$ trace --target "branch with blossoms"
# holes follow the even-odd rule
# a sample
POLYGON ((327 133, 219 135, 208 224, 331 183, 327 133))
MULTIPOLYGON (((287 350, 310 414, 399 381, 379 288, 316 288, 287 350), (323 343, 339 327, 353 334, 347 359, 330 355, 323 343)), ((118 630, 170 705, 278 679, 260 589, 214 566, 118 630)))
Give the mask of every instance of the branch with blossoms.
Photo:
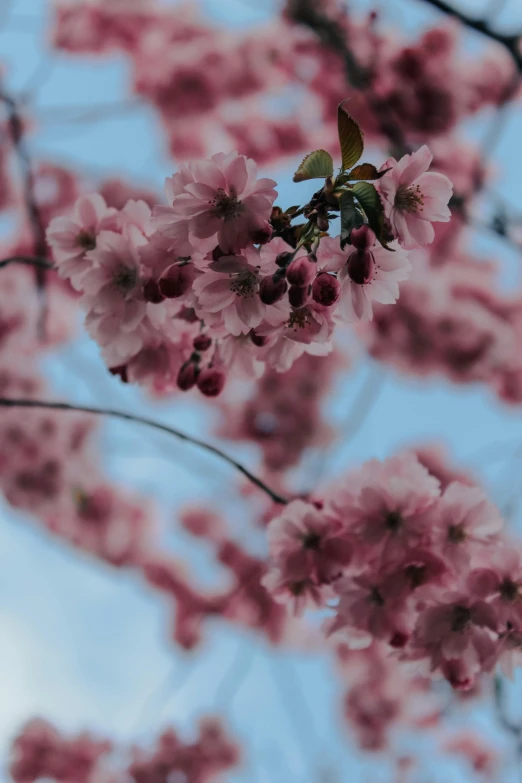
POLYGON ((214 155, 210 160, 185 165, 165 183, 169 206, 157 206, 151 211, 144 202, 130 201, 120 210, 108 208, 100 194, 80 198, 71 218, 53 218, 46 233, 58 272, 79 292, 88 331, 100 346, 109 370, 126 381, 137 382, 162 391, 178 388, 185 391, 195 386, 206 396, 219 396, 229 375, 261 376, 267 366, 283 373, 304 353, 327 355, 332 349, 332 337, 337 324, 372 320, 372 303, 393 304, 399 296, 399 285, 411 272, 407 250, 433 242, 433 221, 450 221, 451 182, 442 174, 427 173, 432 157, 426 146, 399 161, 389 158, 379 170, 372 164, 359 162, 364 151, 363 133, 341 104, 338 109, 338 131, 341 154, 340 174, 335 175, 332 155, 321 149, 307 155, 294 175, 294 182, 322 179, 324 184, 303 207, 275 207, 275 181, 257 178, 255 162, 235 153, 214 155), (340 236, 329 236, 330 221, 340 217, 340 236), (293 223, 301 214, 307 222, 293 223))

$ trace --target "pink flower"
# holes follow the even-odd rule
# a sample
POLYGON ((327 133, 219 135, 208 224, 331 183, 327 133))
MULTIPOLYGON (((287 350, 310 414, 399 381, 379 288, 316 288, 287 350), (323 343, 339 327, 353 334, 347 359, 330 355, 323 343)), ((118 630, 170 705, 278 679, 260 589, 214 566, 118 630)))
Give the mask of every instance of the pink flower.
POLYGON ((369 645, 374 638, 392 643, 399 638, 405 643, 409 636, 408 615, 404 608, 403 604, 387 593, 377 573, 366 573, 356 577, 346 577, 336 582, 335 588, 340 597, 336 615, 327 625, 327 630, 330 634, 346 627, 350 643, 358 647, 369 645))
POLYGON ((71 218, 57 217, 52 219, 47 229, 46 238, 53 251, 53 257, 57 265, 60 276, 68 278, 75 289, 80 291, 82 278, 92 265, 86 258, 86 252, 96 249, 98 234, 105 228, 116 228, 116 223, 114 219, 117 214, 115 209, 109 208, 101 195, 95 193, 90 195, 80 197, 75 203, 71 218))
POLYGON ((408 254, 396 243, 391 244, 396 252, 391 252, 376 244, 369 250, 357 250, 352 246, 348 246, 341 250, 338 238, 326 237, 321 240, 318 251, 318 263, 323 271, 336 272, 341 283, 341 297, 336 308, 349 323, 359 320, 370 321, 373 317, 372 303, 393 304, 399 297, 399 288, 398 283, 407 279, 411 270, 408 254))
POLYGON ((522 631, 522 556, 518 549, 505 546, 497 547, 488 556, 488 566, 474 569, 469 576, 467 583, 473 594, 478 598, 489 600, 497 613, 501 625, 513 627, 522 631))
POLYGON ((418 618, 412 641, 413 658, 429 657, 432 670, 440 669, 455 688, 466 689, 470 688, 481 671, 491 669, 495 649, 494 636, 498 624, 496 614, 492 607, 483 601, 477 601, 465 594, 448 593, 445 602, 425 609, 418 618))
POLYGON ((393 229, 401 245, 408 249, 433 243, 435 233, 431 222, 448 222, 452 215, 447 205, 453 192, 453 187, 449 179, 443 174, 427 172, 433 157, 425 144, 415 153, 403 156, 398 163, 394 158, 388 159, 382 169, 392 168, 379 182, 380 191, 383 197, 386 216, 391 220, 393 229))
POLYGON ((197 301, 195 308, 197 315, 209 325, 223 324, 227 333, 236 336, 249 331, 260 324, 265 314, 266 306, 259 297, 259 286, 261 275, 275 272, 277 268, 270 258, 263 258, 257 249, 251 246, 244 249, 242 255, 224 256, 209 264, 207 269, 193 284, 193 290, 196 295, 197 301))
POLYGON ((139 249, 146 241, 138 230, 131 226, 125 236, 111 231, 104 231, 99 235, 96 250, 89 252, 89 259, 94 263, 93 267, 84 277, 82 282, 87 308, 86 326, 89 332, 103 348, 106 360, 110 366, 117 365, 130 358, 142 348, 143 340, 139 328, 147 312, 147 304, 143 299, 140 277, 139 249))
POLYGON ((327 583, 341 574, 343 569, 351 561, 353 545, 338 519, 327 516, 314 505, 300 500, 295 500, 288 504, 280 516, 273 519, 268 526, 268 539, 271 558, 277 562, 283 558, 287 565, 297 571, 309 574, 311 579, 319 584, 327 583))
POLYGON ((498 509, 488 500, 482 489, 453 482, 446 489, 442 496, 428 513, 426 522, 433 531, 434 538, 438 544, 440 555, 456 569, 468 566, 473 555, 480 552, 502 529, 503 521, 498 509))
POLYGON ((166 180, 166 194, 171 207, 156 207, 154 213, 158 230, 172 238, 174 243, 185 250, 195 249, 204 252, 211 251, 217 244, 226 253, 238 253, 255 239, 257 233, 266 227, 276 195, 275 182, 269 179, 257 179, 257 168, 253 160, 233 152, 226 155, 218 152, 208 160, 181 166, 177 174, 166 180))
POLYGON ((347 526, 358 544, 357 555, 363 563, 369 556, 384 557, 389 560, 403 553, 404 548, 420 545, 426 529, 424 513, 439 497, 439 484, 411 454, 401 454, 382 463, 375 460, 368 462, 353 476, 346 481, 346 486, 334 486, 330 492, 329 505, 347 526))

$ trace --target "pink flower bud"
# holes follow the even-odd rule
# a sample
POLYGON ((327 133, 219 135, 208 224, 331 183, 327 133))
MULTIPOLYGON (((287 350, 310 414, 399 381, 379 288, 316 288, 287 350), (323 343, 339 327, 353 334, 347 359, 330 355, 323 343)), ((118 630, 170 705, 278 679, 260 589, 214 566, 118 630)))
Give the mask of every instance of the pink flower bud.
POLYGON ((305 305, 309 299, 310 295, 310 286, 309 285, 305 286, 290 286, 288 294, 289 301, 292 307, 299 308, 305 305))
POLYGON ((329 307, 333 305, 338 301, 340 294, 340 284, 336 277, 324 271, 317 276, 312 285, 312 298, 318 303, 324 306, 329 307))
POLYGON ((212 342, 212 338, 205 334, 201 334, 194 338, 193 342, 193 346, 196 351, 204 352, 211 346, 212 342))
POLYGON ((281 253, 276 256, 275 262, 278 266, 282 268, 286 268, 292 259, 293 253, 286 251, 281 253))
POLYGON ((375 266, 373 254, 367 250, 357 250, 351 254, 348 260, 347 267, 349 276, 352 281, 358 284, 364 284, 368 283, 373 279, 375 266))
POLYGON ((214 397, 220 394, 224 387, 226 379, 224 372, 215 368, 206 368, 200 372, 197 381, 197 386, 201 393, 209 397, 214 397))
POLYGON ((143 284, 143 294, 146 301, 152 303, 159 303, 164 301, 165 297, 161 291, 157 282, 151 278, 143 284))
POLYGON ((272 228, 267 220, 265 223, 252 231, 250 235, 251 240, 254 244, 258 244, 262 245, 266 244, 271 240, 273 232, 272 228))
POLYGON ((199 368, 192 362, 188 362, 180 368, 177 377, 177 385, 181 390, 186 391, 190 389, 195 385, 198 378, 199 368))
POLYGON ((188 292, 191 287, 195 277, 195 267, 191 264, 173 264, 164 271, 158 282, 159 288, 164 297, 169 298, 177 298, 188 292))
POLYGON ((267 305, 273 304, 280 300, 284 295, 287 289, 287 283, 285 279, 274 276, 263 278, 259 286, 259 295, 262 302, 267 305))
POLYGON ((307 256, 303 256, 292 261, 287 268, 286 277, 289 283, 294 286, 306 286, 311 283, 315 276, 317 271, 317 268, 315 264, 311 262, 307 256))
POLYGON ((358 250, 367 250, 375 244, 376 236, 373 230, 368 225, 362 225, 361 227, 352 229, 350 236, 350 243, 358 250))

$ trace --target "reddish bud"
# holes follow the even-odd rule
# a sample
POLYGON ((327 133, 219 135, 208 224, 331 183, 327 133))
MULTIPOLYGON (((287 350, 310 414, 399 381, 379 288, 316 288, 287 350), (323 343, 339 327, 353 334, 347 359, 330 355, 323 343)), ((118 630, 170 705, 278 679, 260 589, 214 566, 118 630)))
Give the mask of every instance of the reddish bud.
POLYGON ((320 216, 318 216, 316 220, 316 224, 318 229, 323 232, 329 231, 328 230, 329 226, 329 222, 327 218, 320 216))
POLYGON ((212 338, 205 334, 201 334, 194 338, 193 342, 193 346, 196 351, 203 352, 207 350, 211 346, 212 342, 212 338))
POLYGON ((152 303, 159 303, 164 301, 165 297, 160 290, 159 286, 157 282, 151 278, 143 284, 143 294, 146 301, 152 303))
POLYGON ((308 256, 304 256, 299 258, 294 259, 287 268, 286 277, 289 283, 293 286, 306 286, 310 284, 315 276, 317 271, 316 265, 309 260, 308 256))
POLYGON ((249 334, 251 341, 254 345, 258 347, 262 347, 268 343, 269 339, 267 336, 258 335, 253 328, 249 334))
POLYGON ((376 236, 373 230, 368 225, 362 225, 361 227, 352 229, 350 236, 350 243, 358 250, 367 250, 375 245, 376 236))
POLYGON ((195 275, 195 270, 192 264, 173 264, 164 271, 158 282, 159 289, 165 298, 177 298, 188 292, 192 285, 195 275))
POLYGON ((299 308, 305 305, 309 299, 310 293, 310 286, 308 285, 306 286, 291 286, 289 289, 288 296, 291 306, 295 308, 299 308))
POLYGON ((357 250, 350 255, 347 265, 349 277, 354 282, 358 284, 364 284, 368 283, 373 279, 375 266, 373 254, 367 250, 357 250))
POLYGON ((329 307, 333 305, 338 301, 340 294, 340 284, 336 277, 326 272, 322 272, 317 276, 312 285, 312 298, 318 303, 324 306, 329 307))
POLYGON ((293 253, 288 251, 280 253, 276 257, 275 262, 278 266, 282 268, 286 268, 293 259, 293 253))
POLYGON ((223 371, 213 368, 206 368, 200 372, 197 381, 197 387, 205 396, 214 397, 220 394, 224 387, 226 378, 223 371))
POLYGON ((254 244, 258 244, 263 245, 268 243, 271 239, 273 234, 273 230, 268 221, 266 221, 265 224, 253 230, 250 235, 251 240, 254 244))
POLYGON ((259 295, 262 302, 267 305, 272 305, 281 299, 284 295, 287 289, 287 281, 283 278, 276 278, 276 276, 263 278, 259 286, 259 295))
POLYGON ((180 369, 176 380, 178 388, 184 391, 191 389, 195 385, 198 378, 199 370, 196 364, 187 361, 180 369))

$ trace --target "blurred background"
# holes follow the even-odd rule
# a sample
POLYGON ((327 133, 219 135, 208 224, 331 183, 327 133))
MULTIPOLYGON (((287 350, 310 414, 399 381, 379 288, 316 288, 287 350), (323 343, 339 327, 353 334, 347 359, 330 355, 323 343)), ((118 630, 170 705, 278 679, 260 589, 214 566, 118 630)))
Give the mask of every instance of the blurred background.
MULTIPOLYGON (((216 619, 206 620, 204 639, 194 651, 185 651, 171 639, 173 605, 129 569, 117 569, 62 540, 36 521, 37 514, 3 500, 0 534, 0 741, 4 760, 19 728, 33 716, 43 716, 67 734, 87 730, 125 744, 151 742, 161 728, 173 724, 188 738, 201 715, 219 714, 242 747, 243 763, 225 775, 230 781, 354 781, 393 781, 390 755, 362 750, 343 716, 339 681, 328 658, 313 642, 276 648, 253 630, 216 619)), ((113 46, 92 54, 59 46, 58 17, 62 4, 39 0, 0 0, 0 64, 3 89, 18 100, 32 161, 60 167, 86 183, 86 192, 115 179, 161 200, 164 181, 191 152, 189 142, 205 125, 205 154, 233 149, 221 114, 185 119, 180 139, 167 129, 155 105, 134 88, 130 53, 113 46)), ((522 406, 504 401, 492 386, 475 379, 460 383, 440 372, 420 378, 369 356, 362 336, 343 332, 335 368, 317 370, 327 387, 319 405, 324 437, 309 443, 286 477, 296 491, 308 491, 319 476, 327 480, 368 458, 384 458, 406 447, 440 444, 451 462, 481 481, 517 528, 522 464, 522 406)), ((104 421, 97 434, 98 460, 106 477, 141 497, 166 549, 184 562, 190 581, 210 589, 226 581, 208 546, 188 534, 178 523, 180 510, 188 504, 205 505, 224 516, 241 544, 264 557, 264 533, 249 520, 251 500, 229 466, 185 444, 127 423, 104 421)), ((159 399, 108 374, 94 342, 82 331, 79 311, 66 318, 78 324, 73 335, 28 362, 37 362, 54 398, 143 413, 216 443, 261 474, 263 457, 256 439, 232 439, 234 418, 251 389, 233 383, 219 403, 187 393, 159 399)), ((500 203, 522 212, 520 195, 522 119, 519 102, 462 113, 457 129, 465 147, 476 149, 487 171, 488 188, 476 194, 476 225, 466 228, 466 253, 496 264, 498 290, 509 297, 520 290, 520 252, 516 230, 499 229, 500 203)), ((278 25, 282 6, 277 0, 188 0, 173 11, 233 39, 265 40, 278 25)), ((414 41, 435 25, 453 28, 450 19, 422 0, 391 0, 381 3, 352 0, 349 16, 362 21, 377 10, 379 29, 393 40, 414 41)), ((438 756, 439 739, 403 728, 394 746, 393 759, 411 754, 439 760, 418 774, 418 781, 462 781, 472 774, 466 758, 438 756)), ((500 749, 499 780, 518 779, 511 738, 501 729, 486 701, 450 710, 447 731, 476 728, 500 749)), ((276 75, 270 90, 238 99, 239 108, 305 124, 316 108, 303 87, 279 83, 276 75)), ((292 184, 292 175, 306 150, 290 142, 261 161, 262 175, 276 179, 281 207, 301 202, 311 192, 310 183, 292 184)), ((518 0, 461 2, 458 8, 507 31, 522 29, 522 6, 518 0)), ((455 23, 456 49, 463 62, 502 51, 496 44, 455 23)), ((0 212, 0 236, 7 247, 20 227, 17 209, 0 212)), ((380 164, 390 149, 370 133, 367 158, 380 164)), ((510 690, 516 706, 522 683, 515 681, 510 690)), ((186 59, 203 56, 194 42, 186 59)), ((42 177, 42 199, 53 182, 42 177)), ((323 145, 335 151, 329 135, 323 145)), ((442 700, 452 701, 441 685, 442 700)))

